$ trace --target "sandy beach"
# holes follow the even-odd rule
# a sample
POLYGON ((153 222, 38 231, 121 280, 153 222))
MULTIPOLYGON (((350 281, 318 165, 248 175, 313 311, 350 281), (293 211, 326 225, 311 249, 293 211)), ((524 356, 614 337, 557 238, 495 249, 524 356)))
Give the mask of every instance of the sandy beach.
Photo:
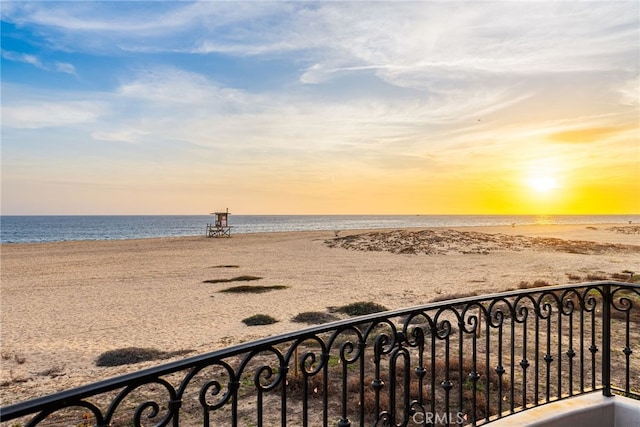
POLYGON ((163 363, 156 361, 116 367, 97 367, 96 358, 105 351, 128 347, 148 347, 170 352, 187 350, 186 355, 196 355, 235 344, 310 326, 290 321, 296 314, 308 311, 324 311, 356 301, 374 301, 390 309, 425 304, 437 297, 475 292, 481 294, 518 288, 521 282, 545 281, 551 285, 609 277, 627 270, 640 272, 640 226, 625 224, 602 224, 594 225, 545 225, 416 230, 369 230, 341 231, 336 239, 334 231, 238 234, 227 240, 198 237, 111 241, 92 241, 37 244, 6 244, 1 246, 1 325, 0 396, 4 405, 163 363), (240 276, 257 277, 249 284, 284 287, 262 294, 239 294, 219 292, 241 282, 204 283, 240 276), (268 326, 246 326, 241 320, 255 314, 269 314, 280 321, 268 326))

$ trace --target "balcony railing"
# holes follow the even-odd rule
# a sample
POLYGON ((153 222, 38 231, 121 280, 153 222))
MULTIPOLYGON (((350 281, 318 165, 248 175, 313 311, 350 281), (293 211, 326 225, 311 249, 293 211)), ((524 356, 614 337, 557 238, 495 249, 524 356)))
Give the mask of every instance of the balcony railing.
POLYGON ((597 390, 610 397, 613 392, 636 398, 640 397, 640 285, 616 282, 598 282, 520 290, 458 299, 363 316, 243 344, 1 408, 0 421, 11 425, 138 426, 154 425, 333 426, 396 425, 400 426, 456 424, 479 425, 544 404, 597 390))

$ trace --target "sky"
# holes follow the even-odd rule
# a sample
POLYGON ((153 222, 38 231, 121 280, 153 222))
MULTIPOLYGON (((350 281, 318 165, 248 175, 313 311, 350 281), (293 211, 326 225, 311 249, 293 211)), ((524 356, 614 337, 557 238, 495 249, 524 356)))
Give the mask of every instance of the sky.
POLYGON ((237 214, 640 214, 640 1, 365 2, 125 1, 4 1, 0 3, 2 21, 1 104, 1 213, 6 215, 161 214, 206 214, 227 208, 237 214))

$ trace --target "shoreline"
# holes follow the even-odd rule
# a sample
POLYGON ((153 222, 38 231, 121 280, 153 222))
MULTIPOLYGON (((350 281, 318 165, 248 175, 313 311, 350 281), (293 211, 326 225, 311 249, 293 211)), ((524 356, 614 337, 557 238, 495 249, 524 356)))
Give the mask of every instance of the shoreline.
MULTIPOLYGON (((303 230, 261 231, 239 232, 232 233, 232 237, 245 236, 280 235, 287 234, 324 233, 335 234, 336 230, 343 235, 347 233, 385 232, 395 230, 401 230, 414 231, 428 229, 442 229, 469 230, 490 233, 498 233, 513 234, 507 230, 515 231, 522 230, 528 235, 537 229, 546 235, 551 235, 550 232, 563 232, 594 227, 598 229, 602 228, 606 229, 616 227, 640 227, 640 223, 618 222, 588 222, 586 223, 560 223, 546 224, 542 223, 528 224, 472 225, 440 226, 383 227, 365 228, 325 229, 303 230), (549 228, 556 228, 556 230, 549 230, 549 228)), ((21 245, 88 243, 106 242, 147 241, 174 239, 191 239, 205 237, 204 233, 190 235, 118 238, 90 239, 44 241, 32 242, 0 242, 0 248, 21 245)))
POLYGON ((1 244, 2 257, 0 314, 1 324, 0 396, 4 405, 176 360, 169 359, 111 368, 97 367, 94 360, 104 351, 127 347, 156 348, 166 352, 192 350, 177 359, 204 353, 232 345, 311 326, 290 321, 298 312, 325 310, 357 301, 373 301, 393 310, 427 303, 433 298, 472 291, 482 294, 516 288, 521 282, 541 280, 553 284, 569 283, 569 277, 609 275, 627 270, 640 272, 640 251, 622 249, 614 245, 640 245, 640 234, 614 232, 610 227, 639 227, 617 224, 568 224, 499 226, 431 227, 341 230, 337 238, 352 236, 381 243, 389 232, 399 231, 416 237, 422 229, 444 234, 436 237, 453 241, 461 236, 476 238, 473 244, 486 249, 486 253, 409 254, 378 250, 361 250, 330 247, 326 242, 336 238, 334 230, 244 233, 218 239, 201 236, 8 244, 1 244), (598 243, 609 249, 593 254, 564 252, 558 248, 526 247, 531 239, 557 239, 598 243), (219 291, 244 283, 202 283, 207 280, 227 280, 243 275, 260 277, 249 284, 284 287, 264 294, 232 294, 219 291), (272 325, 248 327, 241 320, 257 313, 271 315, 280 321, 272 325), (493 249, 493 241, 512 243, 510 239, 523 235, 525 246, 493 249), (478 240, 474 233, 493 235, 492 240, 478 240))
MULTIPOLYGON (((233 215, 231 226, 233 234, 374 229, 403 228, 421 228, 470 226, 477 227, 516 225, 520 226, 543 225, 607 224, 616 223, 621 224, 640 223, 640 216, 631 214, 620 215, 276 215, 233 215)), ((110 216, 2 216, 1 244, 16 244, 73 241, 129 240, 142 238, 193 237, 204 235, 205 226, 212 221, 209 215, 132 215, 112 215, 110 216)))

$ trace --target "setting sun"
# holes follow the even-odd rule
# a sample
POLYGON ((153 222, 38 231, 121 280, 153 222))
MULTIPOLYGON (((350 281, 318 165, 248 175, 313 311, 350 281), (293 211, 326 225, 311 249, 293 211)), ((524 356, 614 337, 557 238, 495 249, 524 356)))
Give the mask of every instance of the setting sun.
POLYGON ((537 176, 531 178, 528 183, 531 188, 540 193, 546 193, 558 187, 556 180, 552 177, 548 176, 537 176))

